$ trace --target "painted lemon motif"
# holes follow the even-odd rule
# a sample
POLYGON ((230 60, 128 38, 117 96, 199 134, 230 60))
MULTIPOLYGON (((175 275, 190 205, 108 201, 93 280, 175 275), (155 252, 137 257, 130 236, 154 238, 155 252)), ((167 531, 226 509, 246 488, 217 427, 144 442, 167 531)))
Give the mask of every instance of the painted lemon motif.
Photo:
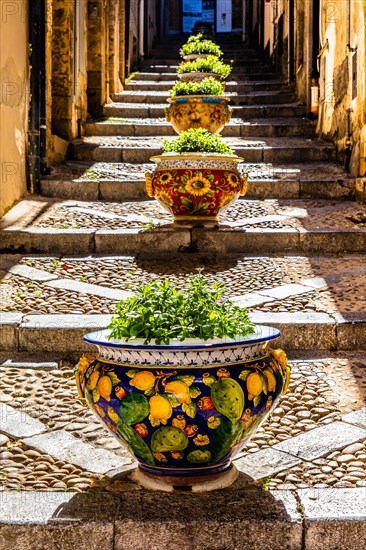
POLYGON ((100 396, 107 400, 107 401, 111 401, 110 400, 112 389, 112 383, 111 379, 107 376, 102 376, 99 380, 97 385, 100 396))
POLYGON ((130 382, 130 385, 134 386, 138 389, 142 391, 145 391, 149 389, 154 385, 155 381, 155 377, 152 372, 146 371, 140 371, 142 372, 137 372, 133 378, 130 382))
POLYGON ((156 395, 151 397, 149 401, 150 413, 152 417, 158 420, 166 420, 172 416, 172 407, 168 400, 164 397, 160 395, 156 395))
POLYGON ((89 390, 93 391, 96 387, 100 376, 100 372, 96 371, 94 371, 91 375, 88 380, 87 386, 89 390))
POLYGON ((276 390, 276 378, 275 376, 272 372, 268 370, 264 370, 263 372, 265 375, 267 379, 268 385, 268 391, 273 392, 276 390))
POLYGON ((247 379, 247 381, 248 399, 252 400, 252 398, 257 396, 262 392, 263 388, 263 383, 259 374, 255 372, 249 375, 247 379))
POLYGON ((191 399, 189 391, 189 387, 184 382, 180 381, 171 381, 166 384, 165 388, 165 392, 174 394, 177 399, 178 399, 180 403, 184 403, 189 404, 191 403, 191 399))

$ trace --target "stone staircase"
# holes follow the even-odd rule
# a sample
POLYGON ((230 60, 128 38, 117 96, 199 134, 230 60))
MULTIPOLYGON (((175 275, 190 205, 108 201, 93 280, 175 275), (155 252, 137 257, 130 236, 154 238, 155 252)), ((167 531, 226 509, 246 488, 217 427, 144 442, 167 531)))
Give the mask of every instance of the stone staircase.
MULTIPOLYGON (((355 481, 327 481, 319 474, 306 477, 304 468, 319 467, 312 461, 323 460, 325 466, 353 443, 366 440, 366 418, 347 420, 347 415, 364 407, 366 396, 364 377, 366 337, 365 289, 366 285, 366 227, 361 222, 365 209, 354 202, 355 182, 336 162, 334 146, 315 137, 314 126, 292 90, 252 53, 231 42, 222 45, 228 59, 235 59, 235 67, 226 88, 234 113, 222 136, 245 160, 241 169, 249 173, 249 193, 222 216, 219 227, 175 226, 170 216, 145 194, 144 173, 153 168, 150 157, 161 152, 161 141, 174 132, 164 118, 167 93, 174 81, 178 58, 164 59, 166 44, 156 49, 153 59, 145 61, 141 69, 104 109, 105 118, 87 123, 86 136, 70 143, 69 160, 56 168, 42 182, 42 196, 30 196, 19 203, 2 219, 0 232, 2 255, 0 370, 4 373, 4 395, 12 395, 11 382, 6 386, 6 376, 16 380, 21 369, 55 369, 89 348, 82 342, 82 334, 107 325, 116 303, 134 286, 153 277, 169 277, 179 288, 200 266, 211 281, 222 280, 236 303, 250 307, 253 321, 279 327, 282 332, 281 345, 288 351, 293 364, 294 377, 288 398, 275 413, 270 424, 248 446, 242 457, 244 471, 260 482, 270 476, 275 498, 284 503, 278 515, 265 512, 262 496, 258 497, 266 525, 266 537, 277 531, 273 548, 284 548, 284 533, 290 528, 293 538, 286 548, 316 548, 320 539, 325 548, 338 548, 344 538, 336 520, 328 529, 326 542, 320 534, 329 517, 311 504, 315 494, 328 502, 330 490, 342 519, 357 519, 357 530, 351 532, 349 548, 366 534, 351 503, 362 501, 363 476, 355 481), (301 450, 284 450, 284 444, 326 428, 320 448, 315 435, 312 454, 301 450), (340 513, 342 487, 351 515, 340 513), (251 452, 257 453, 257 469, 249 466, 251 452), (352 434, 343 437, 342 425, 352 425, 352 434), (302 471, 295 475, 294 465, 302 471)), ((92 415, 70 406, 70 422, 43 430, 70 432, 67 442, 73 437, 87 446, 80 453, 90 456, 90 448, 99 441, 88 443, 87 430, 92 415), (86 426, 72 432, 70 424, 78 423, 86 426)), ((246 531, 246 540, 233 536, 234 515, 229 515, 224 531, 242 548, 250 541, 259 548, 267 547, 246 531)), ((109 454, 125 462, 127 456, 109 440, 109 454)), ((35 397, 24 395, 18 403, 6 401, 18 411, 35 397)), ((33 433, 24 445, 45 453, 44 446, 32 442, 33 433)), ((235 497, 245 503, 248 495, 239 487, 235 497)), ((262 518, 254 515, 246 524, 250 529, 262 518)), ((6 431, 14 444, 22 436, 6 431)), ((70 507, 68 518, 82 517, 70 507)), ((120 487, 123 499, 131 481, 120 487)), ((137 547, 147 547, 136 533, 137 547)), ((181 548, 194 548, 188 540, 181 548)), ((105 433, 98 452, 106 445, 105 433)), ((90 519, 89 514, 83 507, 83 518, 90 519)), ((355 462, 363 452, 357 448, 355 462)), ((73 461, 82 468, 83 459, 73 461)), ((137 490, 128 497, 134 501, 137 490)), ((21 389, 21 377, 15 388, 21 389)))

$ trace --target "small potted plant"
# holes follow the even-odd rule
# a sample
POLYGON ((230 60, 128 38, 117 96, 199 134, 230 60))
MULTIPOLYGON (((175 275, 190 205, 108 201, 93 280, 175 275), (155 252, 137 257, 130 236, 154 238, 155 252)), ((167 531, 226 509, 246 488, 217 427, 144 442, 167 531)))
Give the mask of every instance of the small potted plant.
POLYGON ((274 408, 289 382, 289 369, 284 351, 268 349, 267 342, 281 335, 278 330, 270 327, 253 325, 248 318, 248 312, 223 297, 225 290, 222 283, 216 283, 210 288, 201 274, 191 278, 185 290, 180 292, 167 281, 155 280, 137 289, 134 296, 120 302, 108 329, 88 334, 83 339, 99 348, 95 358, 82 356, 75 373, 80 396, 85 398, 98 419, 136 458, 142 471, 148 476, 156 476, 162 480, 168 476, 186 485, 192 482, 192 477, 203 476, 206 480, 230 469, 230 461, 242 448, 274 408))
POLYGON ((166 119, 170 122, 177 133, 193 128, 203 127, 212 133, 219 133, 230 119, 231 115, 231 110, 228 105, 229 98, 224 96, 224 84, 213 78, 206 77, 201 82, 190 81, 186 82, 182 81, 177 81, 169 91, 170 98, 166 100, 171 104, 165 111, 166 119))
POLYGON ((209 55, 204 58, 199 58, 193 61, 187 61, 180 63, 177 69, 177 73, 180 80, 192 80, 199 81, 209 76, 222 80, 226 79, 231 74, 231 65, 223 62, 213 55, 209 55))
POLYGON ((201 128, 196 129, 192 128, 181 133, 179 137, 163 141, 163 154, 151 157, 157 166, 153 174, 146 173, 146 187, 148 195, 153 197, 173 215, 176 222, 203 223, 217 220, 218 214, 228 208, 240 195, 244 195, 247 190, 247 174, 243 179, 238 170, 238 163, 244 159, 233 153, 232 149, 227 146, 220 136, 201 128))
POLYGON ((216 56, 218 58, 222 56, 222 52, 220 47, 211 40, 206 39, 203 34, 199 34, 190 37, 187 42, 182 46, 180 50, 180 54, 185 61, 189 61, 194 60, 198 58, 204 58, 210 55, 216 56))

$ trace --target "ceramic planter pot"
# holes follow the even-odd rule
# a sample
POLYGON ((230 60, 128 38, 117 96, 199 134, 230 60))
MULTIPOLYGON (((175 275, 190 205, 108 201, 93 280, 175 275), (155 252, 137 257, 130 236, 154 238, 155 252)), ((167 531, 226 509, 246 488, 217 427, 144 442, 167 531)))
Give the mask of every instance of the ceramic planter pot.
POLYGON ((222 472, 229 468, 231 459, 240 451, 274 408, 289 382, 289 372, 285 352, 267 348, 267 342, 281 335, 277 329, 258 325, 254 334, 237 341, 216 341, 209 343, 195 340, 163 346, 108 340, 109 331, 100 331, 88 334, 83 339, 99 348, 95 358, 83 356, 79 362, 76 377, 80 396, 85 397, 91 409, 104 426, 133 454, 143 471, 157 476, 205 476, 222 472))
POLYGON ((228 105, 229 98, 211 95, 207 96, 201 95, 187 95, 171 97, 166 100, 171 104, 165 111, 167 121, 171 123, 174 129, 178 134, 191 128, 203 128, 212 133, 219 133, 229 121, 231 116, 231 110, 228 105))
POLYGON ((177 75, 180 80, 185 81, 194 81, 199 82, 205 79, 210 77, 215 78, 218 80, 222 80, 222 77, 216 73, 206 72, 197 72, 199 71, 195 72, 180 73, 177 75))
POLYGON ((164 153, 166 154, 150 157, 157 165, 153 174, 146 173, 146 187, 148 195, 155 198, 159 203, 173 215, 176 221, 195 221, 216 220, 218 215, 226 209, 241 195, 245 195, 247 188, 247 174, 243 178, 238 170, 238 163, 244 159, 235 155, 228 155, 209 153, 164 153))

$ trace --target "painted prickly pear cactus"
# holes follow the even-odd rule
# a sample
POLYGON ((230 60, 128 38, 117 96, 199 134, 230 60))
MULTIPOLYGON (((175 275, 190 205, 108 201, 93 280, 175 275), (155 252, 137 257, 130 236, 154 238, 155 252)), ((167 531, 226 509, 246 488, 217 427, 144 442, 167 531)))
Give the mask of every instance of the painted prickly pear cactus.
POLYGON ((84 395, 93 411, 104 425, 135 457, 143 469, 158 474, 190 475, 195 472, 215 473, 228 467, 230 461, 241 449, 272 410, 288 384, 289 370, 285 354, 280 350, 267 349, 262 357, 226 365, 192 365, 171 367, 166 365, 159 367, 115 364, 96 358, 82 356, 75 375, 80 397, 84 395))

